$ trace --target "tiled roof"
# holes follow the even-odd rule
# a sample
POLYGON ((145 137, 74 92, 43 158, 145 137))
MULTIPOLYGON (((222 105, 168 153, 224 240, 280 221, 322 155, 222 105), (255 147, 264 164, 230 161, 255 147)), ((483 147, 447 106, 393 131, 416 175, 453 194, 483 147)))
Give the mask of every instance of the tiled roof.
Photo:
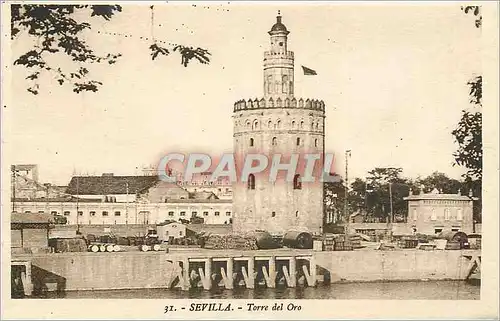
POLYGON ((54 222, 53 215, 45 214, 23 213, 12 213, 11 216, 11 224, 17 224, 21 223, 30 224, 48 224, 54 222))
POLYGON ((463 195, 455 194, 443 194, 427 193, 425 194, 413 195, 403 198, 406 200, 451 200, 468 201, 477 200, 477 198, 463 195))
POLYGON ((100 195, 123 194, 127 194, 127 183, 128 185, 128 194, 134 194, 142 192, 150 188, 158 182, 158 176, 117 176, 105 175, 103 176, 76 176, 72 178, 66 190, 66 193, 74 195, 100 195))

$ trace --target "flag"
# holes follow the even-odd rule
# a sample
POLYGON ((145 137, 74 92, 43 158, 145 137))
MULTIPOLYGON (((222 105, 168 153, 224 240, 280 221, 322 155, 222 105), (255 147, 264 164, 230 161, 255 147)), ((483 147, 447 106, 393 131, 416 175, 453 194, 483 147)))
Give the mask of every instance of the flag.
POLYGON ((317 75, 316 71, 311 69, 304 66, 302 66, 302 68, 305 76, 306 75, 317 75))

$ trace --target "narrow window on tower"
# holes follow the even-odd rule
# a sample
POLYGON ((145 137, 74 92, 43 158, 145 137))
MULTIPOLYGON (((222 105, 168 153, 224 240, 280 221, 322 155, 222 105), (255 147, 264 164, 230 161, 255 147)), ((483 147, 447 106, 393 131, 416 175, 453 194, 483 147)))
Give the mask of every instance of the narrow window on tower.
POLYGON ((315 147, 318 147, 318 138, 317 140, 316 138, 314 143, 315 147))
POLYGON ((273 89, 272 82, 273 79, 272 75, 269 75, 267 79, 267 89, 268 93, 272 93, 272 87, 273 89))
POLYGON ((277 122, 277 128, 279 129, 281 126, 281 122, 279 119, 277 122))
POLYGON ((301 129, 305 128, 304 127, 304 121, 301 121, 300 126, 301 129))
POLYGON ((297 174, 294 176, 293 183, 293 189, 300 190, 302 188, 301 179, 299 174, 297 174))
POLYGON ((296 145, 299 146, 300 146, 300 144, 301 142, 299 137, 297 137, 296 141, 296 145))
POLYGON ((255 189, 255 176, 252 174, 251 173, 248 177, 248 189, 253 190, 255 189))
POLYGON ((271 214, 272 217, 275 217, 276 216, 276 212, 273 211, 271 214))
POLYGON ((293 83, 291 80, 289 83, 289 90, 290 94, 293 94, 293 83))
POLYGON ((252 138, 250 138, 250 146, 253 147, 254 145, 254 139, 252 138))
POLYGON ((283 77, 282 75, 282 93, 287 93, 288 91, 288 76, 284 75, 283 77))
POLYGON ((272 146, 276 146, 277 144, 277 137, 273 137, 272 140, 272 146))
POLYGON ((272 128, 272 122, 270 119, 268 123, 268 128, 272 128))
POLYGON ((291 124, 293 130, 295 127, 295 121, 292 121, 291 124))

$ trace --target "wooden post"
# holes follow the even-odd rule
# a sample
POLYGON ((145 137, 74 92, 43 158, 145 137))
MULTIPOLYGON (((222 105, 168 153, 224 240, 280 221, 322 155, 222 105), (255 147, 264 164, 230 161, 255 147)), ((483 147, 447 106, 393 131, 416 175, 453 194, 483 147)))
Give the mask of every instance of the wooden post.
POLYGON ((287 285, 290 287, 296 287, 297 281, 296 259, 296 258, 292 256, 289 261, 289 268, 290 283, 287 285))
POLYGON ((227 279, 226 288, 229 289, 233 289, 234 280, 233 275, 233 266, 234 268, 233 262, 233 258, 228 258, 227 261, 227 279))
POLYGON ((269 262, 269 270, 267 270, 265 266, 262 266, 262 271, 268 288, 275 288, 276 284, 276 276, 275 261, 275 257, 271 257, 268 262, 269 262))
POLYGON ((189 261, 186 257, 186 259, 183 259, 182 263, 183 265, 181 273, 182 276, 180 282, 181 280, 181 286, 182 290, 189 290, 190 286, 189 273, 189 261))
POLYGON ((253 289, 255 286, 254 268, 255 260, 254 262, 254 257, 250 257, 248 260, 248 283, 245 279, 246 287, 249 289, 253 289))
POLYGON ((310 272, 311 282, 311 286, 315 287, 317 282, 317 280, 316 265, 314 256, 315 255, 311 256, 309 260, 310 272))

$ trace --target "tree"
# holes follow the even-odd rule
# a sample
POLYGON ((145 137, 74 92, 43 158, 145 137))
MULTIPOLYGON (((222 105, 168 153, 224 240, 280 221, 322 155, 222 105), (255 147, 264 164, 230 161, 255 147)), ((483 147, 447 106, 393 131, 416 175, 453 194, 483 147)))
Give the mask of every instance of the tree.
MULTIPOLYGON (((465 180, 464 185, 473 191, 473 195, 480 199, 474 202, 474 216, 476 220, 481 220, 481 216, 482 202, 481 198, 482 194, 482 169, 483 157, 482 134, 482 76, 478 75, 468 82, 470 90, 469 93, 469 102, 476 108, 472 111, 462 110, 462 115, 457 127, 452 133, 458 145, 457 151, 453 155, 455 160, 455 164, 467 168, 467 172, 463 176, 465 180)), ((462 8, 466 15, 472 13, 475 19, 475 28, 481 28, 482 23, 481 6, 467 6, 462 8)))
POLYGON ((332 182, 324 182, 324 224, 329 223, 327 219, 330 215, 334 221, 339 221, 343 220, 344 215, 345 189, 344 181, 337 175, 336 176, 340 179, 337 179, 332 182))
POLYGON ((441 192, 447 194, 454 194, 459 192, 462 188, 463 183, 455 179, 451 179, 443 173, 435 172, 430 175, 424 178, 419 178, 416 182, 418 186, 423 187, 423 192, 429 192, 436 188, 441 192))
MULTIPOLYGON (((69 84, 73 86, 73 91, 77 93, 88 91, 96 92, 102 83, 98 80, 90 79, 88 65, 95 63, 105 63, 114 64, 121 55, 120 53, 109 53, 102 55, 97 55, 94 50, 81 37, 83 32, 91 28, 91 23, 77 20, 78 16, 99 17, 109 21, 114 15, 122 11, 122 7, 118 5, 55 5, 11 4, 11 40, 23 35, 33 39, 36 44, 29 50, 17 58, 13 63, 28 68, 31 72, 27 79, 32 82, 27 90, 33 94, 38 94, 40 88, 39 79, 42 73, 52 73, 60 85, 69 84), (56 56, 61 59, 68 58, 75 63, 75 70, 68 71, 54 65, 46 58, 56 56)), ((149 47, 152 60, 156 59, 160 54, 166 56, 175 51, 181 55, 181 63, 186 67, 193 58, 203 64, 208 64, 210 54, 206 49, 189 47, 181 45, 168 43, 168 48, 159 44, 166 41, 154 41, 149 47)), ((155 6, 150 6, 152 11, 155 6)))

